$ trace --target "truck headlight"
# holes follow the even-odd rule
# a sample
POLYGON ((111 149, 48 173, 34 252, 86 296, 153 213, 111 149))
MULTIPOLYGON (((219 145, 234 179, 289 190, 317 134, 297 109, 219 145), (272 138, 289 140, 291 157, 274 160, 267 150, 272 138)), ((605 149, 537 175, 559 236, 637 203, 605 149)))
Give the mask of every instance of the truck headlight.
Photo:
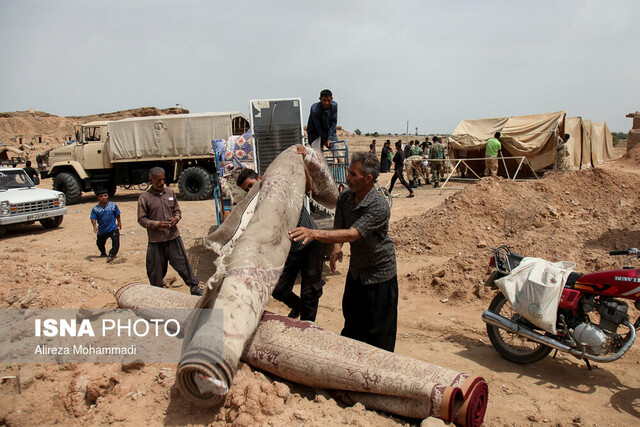
POLYGON ((60 194, 58 197, 59 207, 64 207, 65 205, 65 196, 64 194, 60 194))
POLYGON ((10 211, 10 205, 8 201, 2 201, 0 204, 0 216, 5 216, 9 215, 10 211))

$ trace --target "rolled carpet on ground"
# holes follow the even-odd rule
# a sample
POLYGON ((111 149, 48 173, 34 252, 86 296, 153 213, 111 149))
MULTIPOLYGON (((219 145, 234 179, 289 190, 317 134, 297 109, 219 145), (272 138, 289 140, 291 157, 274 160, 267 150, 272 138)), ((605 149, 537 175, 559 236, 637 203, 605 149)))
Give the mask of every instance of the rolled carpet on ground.
MULTIPOLYGON (((311 387, 330 390, 338 398, 348 404, 362 403, 367 408, 413 418, 437 417, 464 426, 479 426, 483 421, 488 399, 488 387, 483 379, 382 350, 364 343, 347 338, 325 330, 315 324, 265 312, 262 317, 254 335, 245 345, 241 360, 254 367, 266 371, 284 379, 311 387)), ((144 308, 161 310, 193 307, 199 298, 143 284, 124 286, 116 295, 120 307, 136 309, 144 308)))
MULTIPOLYGON (((216 272, 210 280, 203 296, 199 300, 195 308, 221 309, 223 313, 223 348, 221 353, 216 346, 210 346, 210 332, 221 326, 211 310, 202 310, 190 318, 186 326, 181 359, 177 369, 176 379, 179 390, 191 401, 202 406, 217 406, 223 403, 236 371, 240 357, 247 341, 253 334, 280 275, 291 244, 287 232, 297 225, 302 207, 305 185, 305 175, 302 157, 296 153, 296 147, 292 146, 280 154, 266 170, 258 193, 254 211, 244 230, 233 243, 223 250, 216 262, 216 272)), ((212 242, 216 236, 209 236, 212 242)))

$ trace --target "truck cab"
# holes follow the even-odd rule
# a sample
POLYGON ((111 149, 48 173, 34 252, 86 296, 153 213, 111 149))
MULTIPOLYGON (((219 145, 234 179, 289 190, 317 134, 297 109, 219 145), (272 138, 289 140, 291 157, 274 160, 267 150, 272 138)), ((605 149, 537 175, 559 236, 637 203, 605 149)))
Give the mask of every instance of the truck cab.
MULTIPOLYGON (((112 166, 106 153, 106 143, 108 135, 107 128, 107 121, 97 121, 74 127, 75 131, 76 141, 59 148, 50 151, 48 161, 49 171, 49 175, 55 175, 57 169, 64 169, 69 167, 70 164, 76 170, 79 165, 72 163, 75 162, 81 164, 83 169, 104 169, 112 166)), ((83 175, 80 171, 78 175, 83 175)))
POLYGON ((67 144, 62 147, 52 150, 48 154, 48 162, 49 169, 45 174, 53 178, 53 188, 64 193, 69 204, 77 203, 80 199, 83 191, 88 191, 100 187, 106 188, 111 196, 115 193, 116 187, 112 178, 112 166, 107 151, 108 121, 97 121, 84 124, 75 128, 76 141, 67 144))

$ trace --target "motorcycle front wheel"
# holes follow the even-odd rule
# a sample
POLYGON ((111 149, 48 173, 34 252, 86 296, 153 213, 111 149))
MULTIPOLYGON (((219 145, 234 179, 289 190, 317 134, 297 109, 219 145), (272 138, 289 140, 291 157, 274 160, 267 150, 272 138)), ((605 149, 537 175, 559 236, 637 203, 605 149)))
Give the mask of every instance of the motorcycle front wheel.
MULTIPOLYGON (((527 339, 518 335, 492 325, 487 324, 487 333, 493 346, 500 355, 509 361, 520 364, 526 364, 536 362, 546 357, 552 350, 552 348, 527 339)), ((511 320, 517 321, 520 317, 502 293, 498 293, 494 298, 490 304, 488 310, 496 314, 511 320)))

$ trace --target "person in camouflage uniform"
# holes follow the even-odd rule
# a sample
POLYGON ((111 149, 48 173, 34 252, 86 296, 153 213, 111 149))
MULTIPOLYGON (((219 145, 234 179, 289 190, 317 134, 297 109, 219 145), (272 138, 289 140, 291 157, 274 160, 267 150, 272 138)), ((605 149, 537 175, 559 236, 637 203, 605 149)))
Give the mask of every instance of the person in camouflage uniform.
POLYGON ((434 159, 445 159, 445 148, 438 137, 434 135, 433 139, 433 143, 430 150, 429 159, 433 161, 430 162, 432 174, 432 180, 434 183, 433 187, 438 189, 442 171, 443 166, 443 162, 434 159))
POLYGON ((422 148, 418 145, 417 141, 411 146, 410 151, 410 156, 414 156, 418 155, 418 156, 423 154, 423 152, 422 148))
POLYGON ((556 160, 556 170, 561 171, 568 171, 572 168, 569 159, 569 153, 567 145, 570 135, 565 133, 564 138, 559 137, 558 142, 556 160))
MULTIPOLYGON (((407 169, 407 173, 411 187, 416 189, 417 185, 414 183, 419 182, 420 176, 419 178, 418 172, 414 165, 412 165, 413 167, 407 169)), ((411 156, 422 156, 423 152, 421 147, 418 145, 418 141, 415 141, 413 145, 411 145, 409 152, 409 157, 407 157, 407 161, 411 156)))

